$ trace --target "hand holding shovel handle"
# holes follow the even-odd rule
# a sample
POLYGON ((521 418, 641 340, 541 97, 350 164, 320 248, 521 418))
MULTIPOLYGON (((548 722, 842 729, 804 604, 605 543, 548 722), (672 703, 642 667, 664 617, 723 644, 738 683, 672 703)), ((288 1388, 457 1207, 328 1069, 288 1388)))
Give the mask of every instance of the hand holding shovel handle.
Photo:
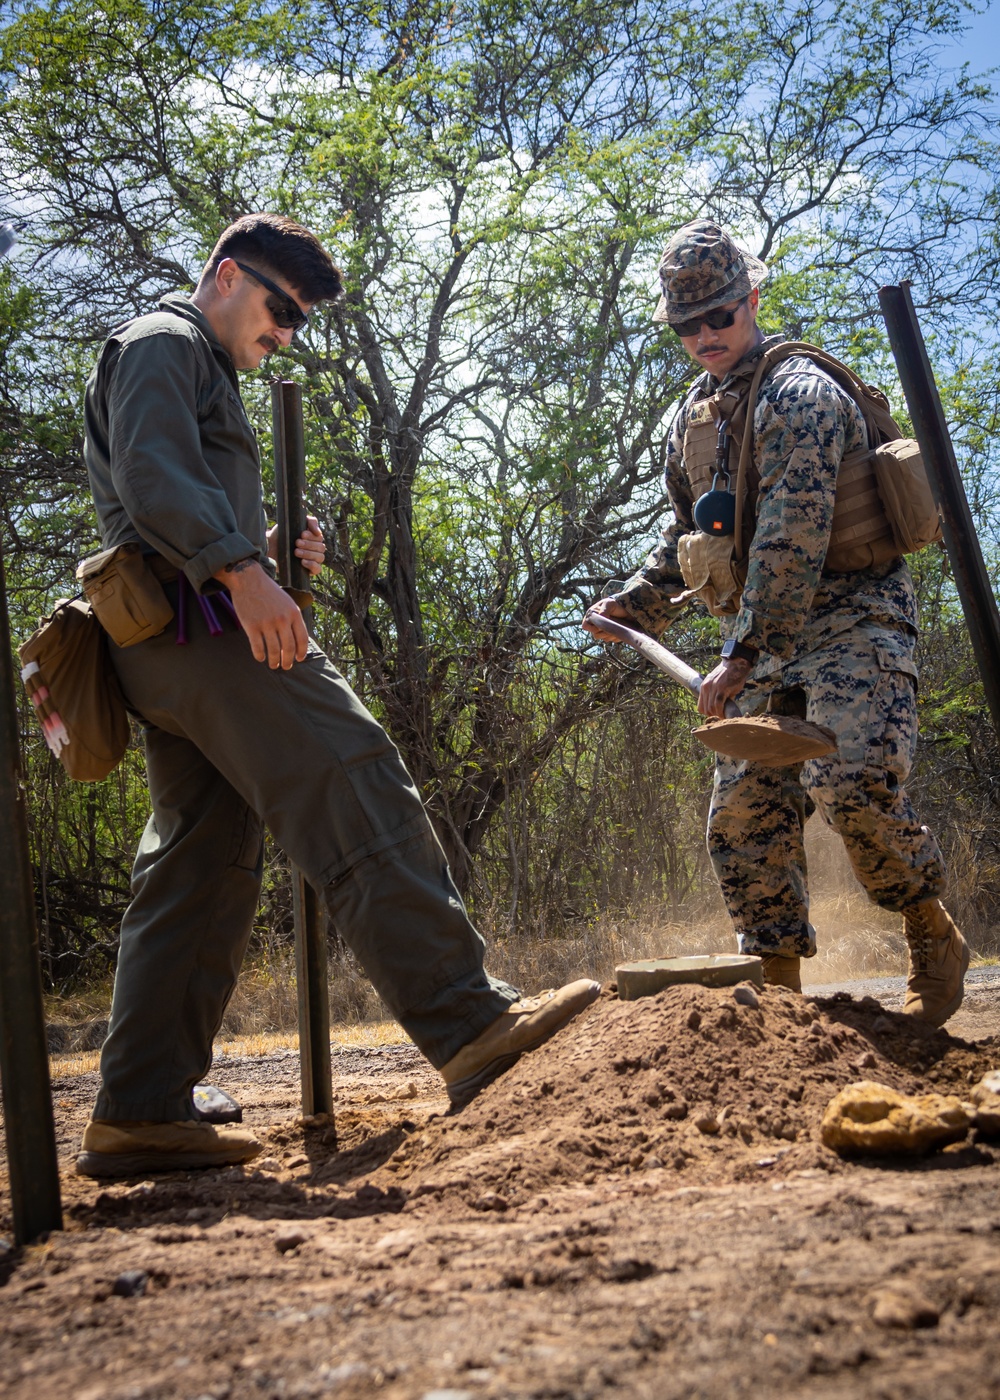
MULTIPOLYGON (((836 737, 828 728, 791 716, 771 714, 743 716, 735 702, 729 699, 725 705, 725 718, 709 720, 691 732, 706 746, 728 757, 775 766, 787 766, 836 752, 836 737)), ((600 613, 592 619, 602 630, 629 644, 661 671, 679 683, 698 699, 703 679, 697 672, 655 640, 617 620, 600 613)))
MULTIPOLYGON (((704 677, 655 640, 617 620, 602 614, 593 618, 603 630, 632 646, 658 669, 682 685, 697 699, 704 677)), ((740 718, 741 712, 734 701, 728 700, 725 707, 726 718, 740 718)))

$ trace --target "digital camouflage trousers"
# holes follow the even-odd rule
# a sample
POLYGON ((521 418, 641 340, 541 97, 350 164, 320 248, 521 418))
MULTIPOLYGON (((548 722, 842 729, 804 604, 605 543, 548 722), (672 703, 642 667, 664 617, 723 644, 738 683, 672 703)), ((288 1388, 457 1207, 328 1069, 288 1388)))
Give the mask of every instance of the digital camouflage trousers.
POLYGON ((803 828, 814 809, 843 838, 855 875, 874 903, 898 911, 941 892, 946 874, 937 841, 916 815, 903 788, 913 760, 917 736, 916 681, 912 639, 901 633, 867 626, 859 625, 772 676, 749 682, 737 700, 746 715, 764 710, 795 714, 834 730, 838 743, 837 753, 793 767, 770 767, 722 757, 717 761, 707 836, 708 848, 743 954, 814 956, 816 949, 815 931, 810 922, 803 828))

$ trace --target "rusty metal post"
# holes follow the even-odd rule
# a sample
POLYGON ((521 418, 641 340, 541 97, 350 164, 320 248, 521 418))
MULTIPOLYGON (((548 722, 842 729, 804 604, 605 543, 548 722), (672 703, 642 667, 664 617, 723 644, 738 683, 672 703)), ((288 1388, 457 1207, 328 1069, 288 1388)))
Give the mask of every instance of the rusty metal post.
POLYGON ((911 297, 909 282, 879 288, 879 299, 907 405, 941 515, 943 535, 994 726, 1000 737, 1000 615, 984 562, 934 377, 911 297))
POLYGON ((0 546, 0 1064, 15 1240, 23 1245, 47 1231, 62 1229, 62 1213, 43 1008, 38 940, 35 919, 18 732, 17 707, 2 554, 0 546))
MULTIPOLYGON (((333 1113, 327 954, 326 938, 317 893, 297 867, 291 868, 296 957, 302 1106, 304 1114, 333 1113)), ((294 553, 295 542, 306 526, 304 433, 301 387, 292 381, 275 380, 271 385, 275 472, 276 512, 278 531, 278 576, 283 586, 300 591, 309 591, 309 576, 294 553)))

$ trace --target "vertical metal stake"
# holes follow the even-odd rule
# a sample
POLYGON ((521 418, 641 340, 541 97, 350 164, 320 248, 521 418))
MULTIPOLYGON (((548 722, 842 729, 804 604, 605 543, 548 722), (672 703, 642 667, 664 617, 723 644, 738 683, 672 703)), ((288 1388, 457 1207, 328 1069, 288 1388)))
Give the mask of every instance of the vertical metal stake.
POLYGON ((910 282, 880 287, 879 299, 914 429, 941 514, 943 535, 995 729, 1000 737, 1000 616, 984 562, 930 363, 910 294, 910 282))
POLYGON ((16 697, 2 554, 0 546, 0 1081, 2 1085, 15 1238, 18 1244, 28 1243, 44 1232, 62 1229, 62 1214, 43 1007, 37 931, 35 924, 26 817, 21 776, 16 697))
POLYGON ((316 891, 297 867, 291 866, 295 943, 300 1052, 301 1097, 304 1114, 332 1113, 332 1083, 329 1042, 329 1003, 327 991, 328 970, 326 940, 316 891))
MULTIPOLYGON (((317 894, 298 867, 291 868, 296 957, 302 1108, 306 1115, 333 1112, 326 936, 317 894)), ((279 581, 286 587, 308 592, 309 577, 294 553, 295 542, 306 526, 304 433, 301 389, 297 383, 279 380, 271 383, 274 449, 279 581)), ((309 627, 309 612, 304 613, 309 627)))

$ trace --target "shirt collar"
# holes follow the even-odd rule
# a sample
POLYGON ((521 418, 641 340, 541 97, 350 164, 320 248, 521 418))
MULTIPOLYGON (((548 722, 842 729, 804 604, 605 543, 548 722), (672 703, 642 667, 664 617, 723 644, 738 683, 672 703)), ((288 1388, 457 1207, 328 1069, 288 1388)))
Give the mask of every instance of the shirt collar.
POLYGON ((238 383, 235 369, 230 354, 221 343, 204 314, 188 297, 175 293, 167 293, 159 299, 159 308, 177 316, 195 326, 204 337, 215 355, 221 359, 224 367, 234 383, 238 383))

